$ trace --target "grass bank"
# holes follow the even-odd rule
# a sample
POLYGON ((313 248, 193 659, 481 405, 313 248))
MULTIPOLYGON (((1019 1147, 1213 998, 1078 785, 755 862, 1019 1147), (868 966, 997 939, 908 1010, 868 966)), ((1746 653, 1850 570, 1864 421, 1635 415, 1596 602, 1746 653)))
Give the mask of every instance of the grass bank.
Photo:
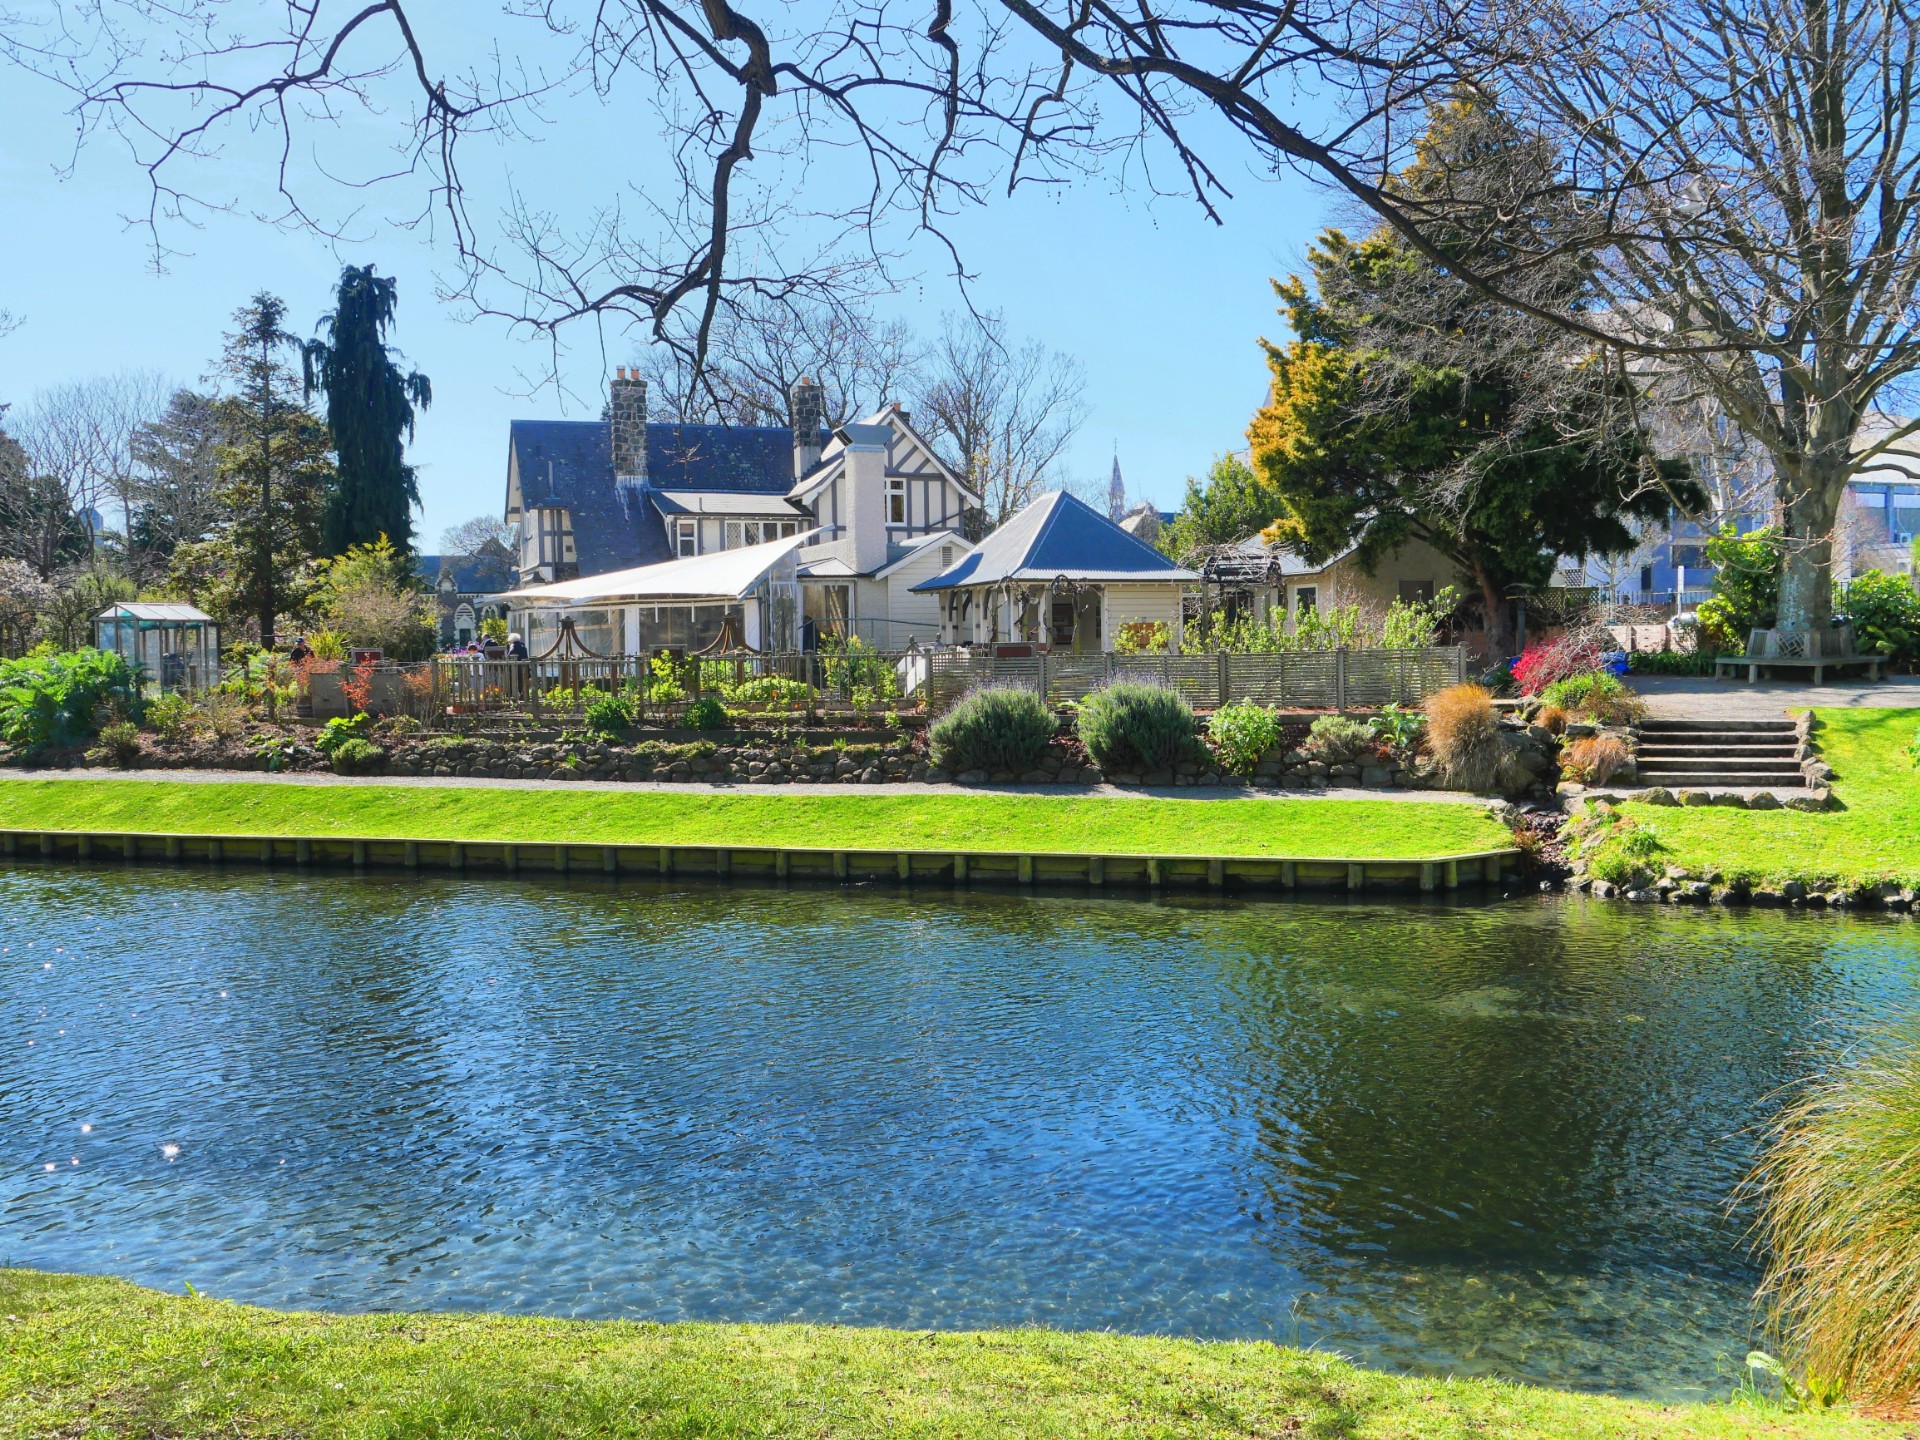
POLYGON ((1118 798, 988 794, 828 795, 788 792, 723 795, 689 792, 120 780, 11 780, 0 781, 0 828, 478 841, 765 846, 1182 855, 1273 855, 1294 858, 1419 859, 1507 847, 1510 833, 1478 805, 1375 800, 1118 798))
POLYGON ((1678 809, 1633 803, 1622 807, 1635 822, 1653 833, 1664 849, 1657 859, 1701 874, 1713 870, 1757 884, 1826 880, 1853 887, 1885 881, 1920 886, 1920 776, 1903 750, 1920 724, 1920 709, 1818 710, 1815 738, 1824 759, 1837 771, 1834 791, 1843 808, 1826 812, 1750 811, 1717 807, 1678 809))
POLYGON ((412 1437, 901 1437, 1349 1437, 1353 1440, 1443 1440, 1447 1437, 1671 1440, 1758 1436, 1880 1440, 1899 1429, 1845 1416, 1804 1417, 1717 1406, 1661 1407, 1488 1382, 1401 1378, 1364 1371, 1326 1356, 1259 1344, 1219 1344, 1034 1330, 941 1334, 799 1326, 663 1325, 444 1315, 329 1316, 275 1312, 156 1292, 105 1279, 0 1270, 0 1438, 169 1436, 171 1440, 412 1437))

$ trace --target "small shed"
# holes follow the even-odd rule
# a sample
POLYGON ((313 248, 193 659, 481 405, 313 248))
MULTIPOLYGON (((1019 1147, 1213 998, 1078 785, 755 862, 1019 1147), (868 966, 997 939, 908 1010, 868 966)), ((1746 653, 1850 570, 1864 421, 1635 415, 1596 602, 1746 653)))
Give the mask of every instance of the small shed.
POLYGON ((219 626, 210 616, 190 604, 167 602, 118 602, 104 609, 94 620, 94 642, 98 649, 115 653, 140 670, 144 681, 166 690, 198 690, 213 685, 219 678, 219 626))

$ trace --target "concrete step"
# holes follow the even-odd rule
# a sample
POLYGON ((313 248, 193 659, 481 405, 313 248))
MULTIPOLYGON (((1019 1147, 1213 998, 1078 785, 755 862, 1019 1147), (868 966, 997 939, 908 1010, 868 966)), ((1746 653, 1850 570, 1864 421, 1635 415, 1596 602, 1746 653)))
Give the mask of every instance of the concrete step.
POLYGON ((1646 719, 1637 726, 1643 735, 1660 734, 1727 733, 1782 734, 1790 736, 1796 734, 1796 721, 1786 718, 1776 720, 1740 718, 1712 719, 1676 719, 1660 717, 1646 719))
POLYGON ((1711 743, 1642 743, 1636 752, 1644 757, 1650 756, 1669 758, 1687 757, 1744 759, 1755 758, 1777 758, 1792 759, 1797 756, 1797 747, 1771 743, 1751 745, 1711 743))

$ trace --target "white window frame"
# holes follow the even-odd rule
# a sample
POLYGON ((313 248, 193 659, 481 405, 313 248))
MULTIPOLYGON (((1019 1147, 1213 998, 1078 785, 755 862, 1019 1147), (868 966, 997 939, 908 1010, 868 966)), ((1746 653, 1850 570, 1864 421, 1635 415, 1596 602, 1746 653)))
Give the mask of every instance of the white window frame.
POLYGON ((675 558, 688 558, 698 554, 698 519, 683 518, 676 521, 675 546, 675 558))
POLYGON ((892 525, 908 525, 908 510, 906 480, 905 476, 888 476, 886 482, 887 524, 892 525))

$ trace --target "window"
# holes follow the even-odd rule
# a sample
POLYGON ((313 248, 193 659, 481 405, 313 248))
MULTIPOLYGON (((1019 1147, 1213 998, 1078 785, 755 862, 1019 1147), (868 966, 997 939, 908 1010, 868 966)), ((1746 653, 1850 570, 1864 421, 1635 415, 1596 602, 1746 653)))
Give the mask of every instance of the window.
POLYGON ((676 522, 676 555, 681 558, 692 557, 698 553, 698 521, 691 519, 681 519, 676 522))
POLYGON ((1643 565, 1640 572, 1640 592, 1649 594, 1654 588, 1654 573, 1652 565, 1643 565))
POLYGON ((903 525, 907 523, 906 477, 892 476, 887 478, 887 519, 889 524, 903 525))
POLYGON ((1403 581, 1398 582, 1398 599, 1403 604, 1426 604, 1433 600, 1435 593, 1434 582, 1430 580, 1420 581, 1403 581))
POLYGON ((1704 545, 1674 545, 1673 550, 1673 563, 1678 567, 1684 567, 1691 570, 1697 570, 1705 567, 1706 563, 1704 545))
POLYGON ((1317 586, 1299 586, 1294 590, 1294 608, 1296 613, 1303 613, 1317 610, 1317 586))
POLYGON ((943 572, 953 564, 953 547, 949 545, 942 545, 940 552, 940 566, 943 572))

